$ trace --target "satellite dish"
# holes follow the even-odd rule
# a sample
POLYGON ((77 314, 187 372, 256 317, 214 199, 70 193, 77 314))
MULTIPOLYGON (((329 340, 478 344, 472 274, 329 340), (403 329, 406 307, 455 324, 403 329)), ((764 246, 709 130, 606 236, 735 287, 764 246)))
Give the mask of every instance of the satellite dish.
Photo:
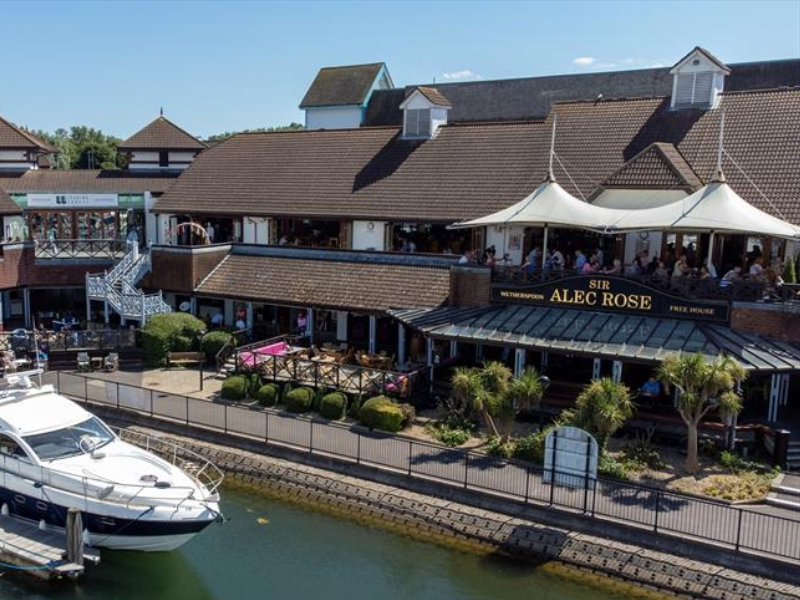
POLYGON ((179 310, 183 312, 189 312, 191 308, 191 303, 188 301, 182 301, 179 306, 179 310))

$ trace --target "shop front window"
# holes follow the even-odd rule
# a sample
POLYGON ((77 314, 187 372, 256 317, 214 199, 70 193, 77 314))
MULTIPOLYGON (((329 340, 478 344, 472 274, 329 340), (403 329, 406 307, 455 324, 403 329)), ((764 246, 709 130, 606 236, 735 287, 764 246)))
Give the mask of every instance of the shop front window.
POLYGON ((101 212, 82 213, 78 213, 77 220, 78 239, 87 240, 117 239, 117 215, 116 211, 99 211, 101 212))

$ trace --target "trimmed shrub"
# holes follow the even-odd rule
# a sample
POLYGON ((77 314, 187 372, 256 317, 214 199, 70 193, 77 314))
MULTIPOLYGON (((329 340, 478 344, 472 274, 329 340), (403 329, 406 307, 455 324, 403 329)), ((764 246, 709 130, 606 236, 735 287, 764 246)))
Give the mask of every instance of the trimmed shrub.
POLYGON ((183 313, 167 313, 152 316, 146 323, 142 330, 142 338, 145 364, 149 367, 155 367, 165 365, 167 353, 171 351, 187 351, 191 349, 192 344, 198 333, 206 327, 205 323, 191 315, 183 313), (184 350, 179 348, 189 346, 184 350), (179 342, 178 337, 183 338, 179 342))
POLYGON ((535 432, 516 440, 516 444, 512 453, 513 458, 538 464, 544 464, 545 443, 547 431, 535 432))
POLYGON ((359 412, 359 417, 362 424, 371 429, 377 429, 392 432, 396 432, 401 430, 406 416, 400 406, 385 396, 378 396, 365 401, 359 412))
POLYGON ((287 392, 284 397, 284 403, 288 411, 295 413, 305 413, 311 411, 314 395, 314 389, 303 387, 299 387, 287 392))
POLYGON ((250 373, 247 377, 248 382, 247 389, 247 393, 248 397, 255 398, 255 395, 262 386, 262 382, 261 377, 258 373, 250 373))
POLYGON ((201 350, 210 358, 216 357, 219 351, 232 339, 232 335, 225 331, 217 330, 209 333, 202 339, 201 350))
POLYGON ((333 392, 325 395, 321 398, 319 410, 320 414, 327 419, 336 420, 343 419, 347 405, 347 398, 345 394, 341 392, 333 392))
POLYGON ((223 381, 221 389, 221 396, 223 399, 236 401, 245 399, 247 396, 248 381, 246 377, 239 375, 233 375, 223 381))
POLYGON ((260 405, 268 407, 272 407, 278 404, 280 397, 280 390, 277 384, 269 383, 261 386, 254 394, 254 399, 257 400, 260 405))

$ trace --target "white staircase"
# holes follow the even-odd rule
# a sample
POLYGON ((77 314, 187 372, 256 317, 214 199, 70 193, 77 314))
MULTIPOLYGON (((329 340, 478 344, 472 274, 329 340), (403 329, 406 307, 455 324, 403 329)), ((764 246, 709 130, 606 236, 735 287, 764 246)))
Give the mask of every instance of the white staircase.
POLYGON ((146 294, 136 286, 143 276, 152 269, 151 252, 148 248, 145 252, 129 251, 111 270, 101 274, 91 275, 87 274, 86 281, 87 299, 104 302, 123 319, 138 321, 143 326, 147 319, 153 315, 172 312, 172 308, 163 300, 162 293, 146 294))

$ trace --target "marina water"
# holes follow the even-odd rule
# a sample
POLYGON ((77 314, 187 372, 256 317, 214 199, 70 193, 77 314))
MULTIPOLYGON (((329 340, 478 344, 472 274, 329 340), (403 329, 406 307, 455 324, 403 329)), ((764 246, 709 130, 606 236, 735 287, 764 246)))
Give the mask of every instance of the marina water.
POLYGON ((21 577, 0 577, 0 599, 29 600, 242 600, 250 598, 282 600, 493 600, 615 600, 621 597, 546 573, 532 565, 494 556, 480 556, 414 540, 397 534, 293 507, 239 491, 224 490, 222 506, 230 522, 209 528, 185 546, 172 553, 103 552, 103 561, 80 582, 37 583, 21 577))

